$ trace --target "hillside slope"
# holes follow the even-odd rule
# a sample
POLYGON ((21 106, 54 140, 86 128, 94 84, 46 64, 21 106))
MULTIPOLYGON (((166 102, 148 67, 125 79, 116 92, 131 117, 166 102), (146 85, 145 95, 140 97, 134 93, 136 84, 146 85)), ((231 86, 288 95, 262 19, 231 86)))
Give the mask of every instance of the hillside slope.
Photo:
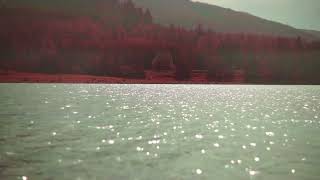
POLYGON ((320 39, 320 31, 312 30, 301 30, 309 34, 311 34, 319 39, 320 39))
POLYGON ((202 24, 207 27, 219 32, 237 33, 241 32, 248 33, 256 33, 269 34, 277 36, 290 36, 288 37, 299 36, 308 39, 317 39, 317 37, 310 33, 279 23, 263 19, 243 12, 239 12, 213 5, 198 2, 194 2, 187 0, 133 0, 138 6, 150 9, 155 21, 155 22, 166 25, 171 25, 169 24, 177 25, 189 28, 193 27, 198 24, 202 24))
MULTIPOLYGON (((255 33, 272 35, 276 36, 301 37, 310 40, 320 39, 319 37, 307 31, 296 29, 287 25, 263 19, 243 12, 239 12, 213 5, 197 2, 193 2, 189 0, 131 0, 138 6, 144 8, 148 8, 154 18, 155 22, 164 25, 168 25, 172 24, 177 26, 181 26, 187 28, 191 28, 199 24, 219 32, 234 33, 255 33)), ((97 8, 101 8, 101 4, 118 0, 57 0, 53 1, 31 0, 26 1, 24 0, 4 0, 1 6, 16 7, 28 7, 63 11, 70 14, 82 15, 103 16, 104 14, 108 14, 108 11, 97 11, 97 8)))

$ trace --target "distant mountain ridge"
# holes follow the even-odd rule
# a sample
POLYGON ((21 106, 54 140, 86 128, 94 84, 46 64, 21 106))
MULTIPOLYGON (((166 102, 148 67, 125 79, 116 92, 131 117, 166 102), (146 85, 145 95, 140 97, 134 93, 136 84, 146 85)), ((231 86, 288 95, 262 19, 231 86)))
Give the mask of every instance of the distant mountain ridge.
MULTIPOLYGON (((308 40, 320 40, 320 35, 311 31, 297 29, 287 25, 260 18, 247 13, 235 11, 217 6, 204 3, 189 1, 191 0, 131 0, 139 7, 149 9, 156 23, 164 25, 170 25, 181 26, 187 28, 192 28, 199 24, 218 32, 233 33, 249 33, 264 34, 276 36, 280 36, 295 37, 299 36, 308 40)), ((53 1, 33 0, 8 0, 6 1, 2 1, 2 6, 17 7, 24 7, 29 6, 35 8, 44 8, 46 9, 63 11, 67 13, 85 15, 102 16, 101 12, 96 12, 97 4, 109 1, 118 1, 116 0, 57 0, 53 1)))
POLYGON ((247 13, 232 10, 209 4, 197 2, 193 2, 189 0, 132 0, 140 7, 148 8, 153 16, 155 21, 161 24, 168 25, 172 24, 190 28, 198 24, 201 24, 214 30, 219 32, 234 33, 252 33, 265 34, 277 36, 300 37, 310 40, 320 39, 320 37, 308 31, 297 29, 287 25, 260 18, 247 13))
POLYGON ((314 36, 316 36, 319 40, 320 38, 320 31, 314 30, 303 30, 302 28, 302 31, 307 32, 305 33, 312 34, 314 36))

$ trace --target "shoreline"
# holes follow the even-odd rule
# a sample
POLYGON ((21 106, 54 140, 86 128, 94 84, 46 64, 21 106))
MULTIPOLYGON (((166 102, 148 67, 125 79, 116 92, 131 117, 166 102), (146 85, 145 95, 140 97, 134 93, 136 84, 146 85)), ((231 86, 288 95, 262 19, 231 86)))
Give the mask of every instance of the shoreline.
POLYGON ((231 82, 209 81, 203 78, 197 78, 186 81, 179 81, 172 78, 166 78, 144 79, 139 79, 105 76, 100 76, 77 74, 51 74, 33 73, 11 72, 5 72, 7 73, 0 72, 0 83, 31 83, 29 84, 36 83, 44 84, 46 83, 69 84, 187 84, 220 85, 218 84, 227 85, 320 85, 319 83, 312 83, 308 82, 300 83, 302 82, 291 83, 287 82, 287 83, 253 82, 250 83, 246 82, 231 82))
POLYGON ((135 79, 118 77, 104 76, 83 75, 81 74, 52 74, 30 73, 11 72, 7 73, 0 73, 0 83, 69 83, 74 84, 78 83, 91 84, 216 84, 215 82, 211 82, 204 80, 200 80, 196 81, 192 80, 186 81, 179 81, 172 79, 164 78, 166 79, 157 78, 159 79, 135 79))

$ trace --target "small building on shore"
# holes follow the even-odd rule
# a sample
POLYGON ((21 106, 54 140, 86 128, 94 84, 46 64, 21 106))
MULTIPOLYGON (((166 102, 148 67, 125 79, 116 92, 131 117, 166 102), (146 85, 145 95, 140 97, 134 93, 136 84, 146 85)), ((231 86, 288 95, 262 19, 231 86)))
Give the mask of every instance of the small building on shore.
POLYGON ((155 57, 152 62, 152 70, 155 71, 159 72, 160 71, 175 71, 176 68, 173 62, 173 58, 171 53, 168 51, 162 51, 164 52, 159 52, 155 57))
POLYGON ((157 53, 152 62, 152 70, 146 71, 146 78, 150 80, 157 80, 170 81, 175 80, 175 75, 176 67, 173 62, 173 58, 171 53, 168 51, 164 51, 157 53))

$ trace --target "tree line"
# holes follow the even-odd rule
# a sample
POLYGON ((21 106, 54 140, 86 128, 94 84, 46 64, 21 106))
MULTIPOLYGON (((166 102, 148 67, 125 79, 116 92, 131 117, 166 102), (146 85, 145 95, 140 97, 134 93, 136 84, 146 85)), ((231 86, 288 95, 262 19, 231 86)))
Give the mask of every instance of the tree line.
POLYGON ((152 68, 152 61, 158 52, 165 50, 171 52, 176 69, 175 78, 179 80, 187 80, 191 78, 193 70, 206 70, 208 81, 233 81, 235 71, 241 71, 245 77, 246 82, 259 83, 319 83, 320 71, 318 71, 320 64, 320 42, 312 42, 296 37, 281 37, 259 34, 246 34, 242 33, 234 34, 215 32, 198 25, 192 29, 187 29, 173 25, 163 26, 153 23, 153 19, 149 10, 136 7, 130 0, 123 1, 111 0, 97 4, 95 15, 82 16, 32 8, 11 8, 1 7, 0 12, 0 69, 28 72, 59 74, 63 73, 70 74, 86 74, 106 76, 121 76, 131 78, 144 78, 144 71, 152 68))

